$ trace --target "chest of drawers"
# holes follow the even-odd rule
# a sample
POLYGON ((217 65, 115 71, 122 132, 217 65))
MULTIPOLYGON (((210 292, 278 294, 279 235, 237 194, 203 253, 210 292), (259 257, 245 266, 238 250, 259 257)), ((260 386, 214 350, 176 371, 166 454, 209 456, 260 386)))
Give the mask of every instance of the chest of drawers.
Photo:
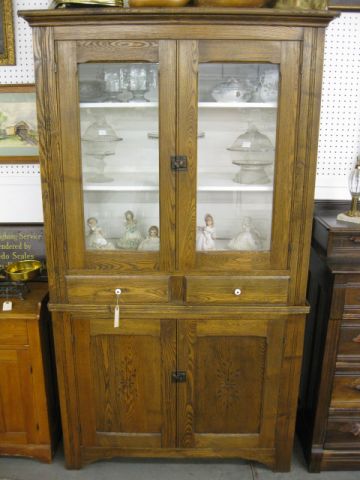
POLYGON ((312 309, 307 322, 299 410, 297 428, 311 471, 359 469, 360 463, 360 225, 335 221, 337 213, 346 210, 342 205, 325 207, 319 204, 315 213, 309 278, 308 299, 312 309))

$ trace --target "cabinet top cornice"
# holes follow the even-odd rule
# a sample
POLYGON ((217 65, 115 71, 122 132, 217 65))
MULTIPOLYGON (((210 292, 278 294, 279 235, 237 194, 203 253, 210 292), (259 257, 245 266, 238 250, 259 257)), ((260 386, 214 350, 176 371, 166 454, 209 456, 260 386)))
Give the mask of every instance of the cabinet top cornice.
POLYGON ((49 10, 33 10, 19 11, 18 15, 25 19, 32 26, 50 26, 98 24, 111 25, 125 23, 169 23, 173 24, 190 23, 200 24, 215 23, 222 21, 239 24, 252 25, 310 26, 317 27, 325 27, 334 17, 340 15, 336 12, 309 10, 283 10, 264 8, 216 8, 194 7, 172 8, 146 8, 128 9, 112 7, 106 8, 65 9, 49 10))

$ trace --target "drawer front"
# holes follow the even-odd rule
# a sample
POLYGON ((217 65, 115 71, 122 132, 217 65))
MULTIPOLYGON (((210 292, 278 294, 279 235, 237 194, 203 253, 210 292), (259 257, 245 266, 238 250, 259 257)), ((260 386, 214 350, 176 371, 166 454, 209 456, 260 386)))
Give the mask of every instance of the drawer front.
POLYGON ((27 327, 26 320, 22 319, 12 319, 6 318, 2 315, 0 315, 0 345, 24 345, 28 344, 28 340, 27 327))
POLYGON ((336 448, 340 449, 343 448, 360 449, 360 415, 359 417, 329 418, 326 431, 324 448, 336 448))
POLYGON ((359 326, 353 327, 342 327, 340 333, 340 337, 338 351, 338 357, 341 357, 342 360, 346 360, 346 357, 352 358, 353 357, 359 357, 358 360, 360 360, 360 323, 359 326))
POLYGON ((332 242, 330 250, 327 255, 334 255, 349 256, 360 255, 360 232, 356 233, 351 233, 337 234, 332 237, 332 242))
POLYGON ((289 277, 249 277, 233 276, 221 277, 207 277, 186 277, 186 302, 196 304, 202 303, 207 304, 287 304, 289 277))
POLYGON ((334 380, 330 408, 339 409, 360 409, 360 376, 350 375, 335 375, 334 380))
POLYGON ((169 281, 168 277, 146 276, 133 277, 127 276, 112 276, 94 277, 66 276, 68 296, 69 303, 86 304, 103 304, 112 305, 116 303, 116 298, 115 289, 121 289, 121 293, 119 296, 119 304, 167 303, 169 295, 169 281))
POLYGON ((345 309, 348 305, 351 308, 358 307, 360 310, 360 284, 356 285, 348 286, 345 291, 345 309))

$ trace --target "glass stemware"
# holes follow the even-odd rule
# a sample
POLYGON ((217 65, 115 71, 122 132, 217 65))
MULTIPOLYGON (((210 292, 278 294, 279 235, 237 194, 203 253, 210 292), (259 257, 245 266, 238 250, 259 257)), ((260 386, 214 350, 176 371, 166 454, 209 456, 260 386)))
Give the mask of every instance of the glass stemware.
POLYGON ((133 98, 128 101, 132 102, 148 102, 144 95, 147 91, 148 87, 147 82, 147 71, 144 65, 138 65, 134 64, 136 65, 131 65, 129 72, 129 88, 132 94, 133 94, 133 98))

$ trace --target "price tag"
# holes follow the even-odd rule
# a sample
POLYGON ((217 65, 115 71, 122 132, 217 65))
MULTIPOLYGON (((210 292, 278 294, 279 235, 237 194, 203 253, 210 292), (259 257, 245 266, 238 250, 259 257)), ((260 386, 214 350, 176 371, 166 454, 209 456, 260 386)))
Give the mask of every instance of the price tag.
POLYGON ((2 306, 2 310, 5 311, 11 311, 12 309, 12 301, 4 301, 2 306))
POLYGON ((114 310, 114 328, 118 328, 120 323, 120 310, 118 305, 117 304, 114 310))

